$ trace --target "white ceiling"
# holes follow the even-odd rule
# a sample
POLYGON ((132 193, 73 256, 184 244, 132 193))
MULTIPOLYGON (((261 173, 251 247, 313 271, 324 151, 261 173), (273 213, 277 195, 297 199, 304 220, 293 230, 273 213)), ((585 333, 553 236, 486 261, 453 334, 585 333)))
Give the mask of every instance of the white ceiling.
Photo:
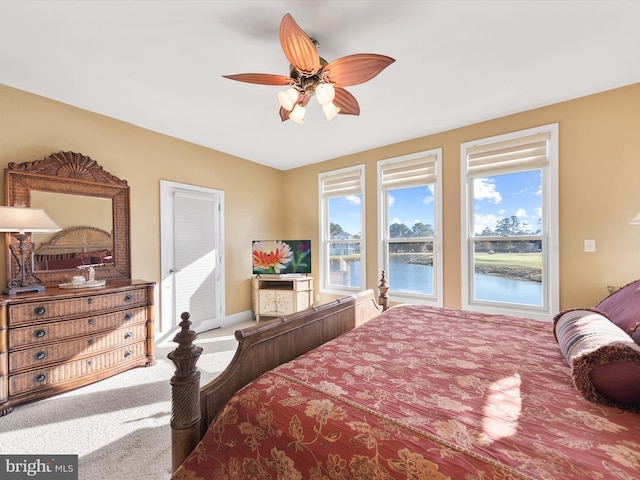
POLYGON ((593 0, 447 1, 413 0, 213 1, 42 1, 0 1, 0 83, 237 156, 284 170, 450 129, 640 81, 640 1, 593 0), (308 35, 320 41, 320 54, 329 61, 353 53, 377 53, 393 57, 397 61, 368 83, 346 88, 360 101, 360 117, 340 115, 328 124, 315 100, 308 106, 305 125, 280 121, 276 96, 281 87, 255 85, 223 79, 222 74, 249 73, 288 74, 288 63, 279 45, 278 28, 284 14, 289 12, 308 35))

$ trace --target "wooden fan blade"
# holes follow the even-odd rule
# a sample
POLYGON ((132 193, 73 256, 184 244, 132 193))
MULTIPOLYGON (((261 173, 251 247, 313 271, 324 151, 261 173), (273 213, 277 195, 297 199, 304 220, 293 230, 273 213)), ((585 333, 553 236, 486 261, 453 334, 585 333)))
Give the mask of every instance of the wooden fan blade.
POLYGON ((289 85, 293 83, 293 80, 289 77, 281 75, 253 73, 245 73, 247 74, 224 75, 222 77, 234 80, 249 83, 265 85, 289 85))
POLYGON ((279 114, 282 122, 286 121, 289 119, 289 115, 291 112, 290 110, 286 110, 285 108, 281 106, 279 110, 279 114))
POLYGON ((387 56, 374 54, 356 54, 337 59, 327 64, 323 70, 323 74, 330 82, 340 86, 350 86, 363 83, 377 76, 382 70, 395 61, 393 58, 387 56))
POLYGON ((312 74, 317 72, 320 68, 320 61, 316 46, 313 42, 299 26, 294 20, 290 14, 286 14, 282 20, 280 28, 280 41, 285 55, 292 66, 303 72, 312 74))
POLYGON ((360 114, 360 108, 358 103, 354 96, 344 89, 339 87, 335 87, 335 96, 333 102, 333 104, 340 108, 339 114, 352 115, 356 115, 356 116, 360 114))

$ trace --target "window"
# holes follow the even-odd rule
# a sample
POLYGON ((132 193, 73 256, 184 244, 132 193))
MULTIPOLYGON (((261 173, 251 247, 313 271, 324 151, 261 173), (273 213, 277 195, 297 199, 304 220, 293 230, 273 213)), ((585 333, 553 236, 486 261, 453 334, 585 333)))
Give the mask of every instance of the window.
POLYGON ((558 168, 557 163, 558 125, 554 124, 538 128, 466 143, 461 146, 462 198, 462 254, 463 308, 491 313, 525 315, 541 320, 551 320, 558 307, 558 168))
POLYGON ((442 154, 440 149, 436 149, 378 162, 379 220, 379 238, 381 247, 379 261, 389 280, 390 294, 395 301, 442 305, 442 263, 441 230, 441 175, 439 175, 442 154))
POLYGON ((366 280, 365 269, 366 260, 364 234, 364 165, 320 174, 319 179, 320 230, 321 242, 320 260, 321 274, 320 283, 323 291, 339 293, 359 291, 365 289, 366 280))

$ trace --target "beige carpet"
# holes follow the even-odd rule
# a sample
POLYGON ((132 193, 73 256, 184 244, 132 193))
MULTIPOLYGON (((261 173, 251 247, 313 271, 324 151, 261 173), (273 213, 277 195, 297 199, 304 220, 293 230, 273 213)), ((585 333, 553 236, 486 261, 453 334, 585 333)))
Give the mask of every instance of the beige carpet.
MULTIPOLYGON (((12 413, 0 418, 0 453, 9 454, 77 454, 79 458, 79 480, 160 480, 169 478, 171 466, 170 400, 171 392, 169 381, 176 368, 166 356, 176 345, 156 347, 157 365, 149 368, 137 368, 85 387, 53 397, 17 406, 12 413)), ((198 363, 202 374, 202 385, 214 378, 228 365, 237 347, 233 332, 250 324, 243 324, 228 329, 211 331, 200 335, 196 342, 205 349, 198 363)))

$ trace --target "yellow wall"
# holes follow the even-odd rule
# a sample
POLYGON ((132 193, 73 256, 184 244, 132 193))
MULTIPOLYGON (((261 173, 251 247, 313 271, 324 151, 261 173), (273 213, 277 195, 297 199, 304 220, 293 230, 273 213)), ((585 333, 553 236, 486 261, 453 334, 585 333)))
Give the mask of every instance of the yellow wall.
MULTIPOLYGON (((311 228, 307 236, 318 238, 317 173, 360 164, 366 165, 366 198, 367 286, 375 289, 379 275, 376 229, 377 200, 376 195, 376 162, 381 159, 439 147, 443 148, 443 203, 444 303, 446 307, 459 308, 461 304, 460 143, 557 122, 559 126, 560 282, 560 309, 595 305, 606 293, 606 285, 623 285, 640 277, 640 227, 627 224, 640 210, 640 83, 631 86, 541 108, 343 157, 319 164, 303 167, 285 172, 286 193, 293 218, 303 219, 305 227, 311 228), (583 253, 584 239, 596 239, 596 253, 583 253)), ((319 271, 317 253, 313 259, 313 271, 319 271)), ((297 235, 298 231, 289 231, 287 235, 297 235)))
MULTIPOLYGON (((282 201, 280 193, 283 189, 283 172, 143 129, 130 124, 95 114, 31 94, 0 85, 0 167, 3 171, 9 162, 19 163, 41 159, 56 151, 72 151, 81 153, 94 159, 108 172, 129 182, 131 199, 132 277, 160 283, 160 179, 224 191, 226 246, 226 313, 231 314, 250 310, 251 239, 279 237, 285 228, 282 217, 273 215, 274 207, 280 206, 282 201), (238 295, 239 290, 247 295, 238 295)), ((0 258, 0 278, 6 277, 4 254, 0 258)), ((164 325, 171 325, 169 319, 163 319, 164 325)), ((0 248, 5 249, 3 235, 0 248)), ((1 194, 4 200, 4 181, 1 194)), ((158 318, 161 311, 156 308, 158 318)))
MULTIPOLYGON (((640 226, 627 225, 640 209, 640 83, 631 86, 396 144, 284 172, 159 134, 122 122, 0 85, 0 166, 39 159, 59 150, 76 151, 94 158, 107 171, 127 181, 131 188, 132 277, 160 282, 160 239, 159 180, 166 180, 222 190, 225 196, 226 303, 228 315, 250 309, 250 241, 256 238, 318 238, 317 176, 320 172, 357 164, 366 164, 367 287, 376 288, 378 280, 376 233, 376 160, 438 147, 443 147, 444 258, 445 306, 460 307, 460 143, 555 122, 559 123, 560 145, 560 252, 561 308, 593 305, 605 294, 607 285, 621 285, 640 277, 640 226), (596 253, 583 253, 583 239, 596 239, 596 253), (282 208, 288 208, 286 217, 280 214, 282 208)), ((318 272, 318 241, 313 246, 313 271, 318 272)), ((0 273, 5 271, 4 258, 0 257, 0 273)))

